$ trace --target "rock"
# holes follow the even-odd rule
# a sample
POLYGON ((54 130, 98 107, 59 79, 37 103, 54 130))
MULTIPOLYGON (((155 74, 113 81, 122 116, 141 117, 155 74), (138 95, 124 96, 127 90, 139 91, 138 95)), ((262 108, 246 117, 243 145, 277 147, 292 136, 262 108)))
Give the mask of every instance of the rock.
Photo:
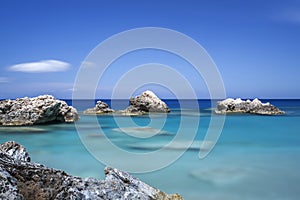
POLYGON ((51 123, 62 122, 73 122, 79 119, 79 116, 76 109, 71 106, 68 106, 65 101, 57 100, 51 95, 43 95, 38 97, 30 98, 27 97, 23 98, 19 98, 15 100, 6 100, 0 101, 0 126, 16 126, 31 125, 51 123))
POLYGON ((21 200, 25 199, 29 200, 40 199, 55 199, 59 200, 68 199, 79 199, 83 200, 91 199, 95 200, 100 199, 128 200, 135 199, 151 200, 155 199, 162 200, 179 200, 184 199, 178 194, 169 195, 157 189, 150 186, 129 174, 113 168, 106 167, 104 171, 106 176, 105 180, 99 180, 92 178, 84 178, 74 177, 61 170, 57 170, 35 163, 28 162, 29 156, 24 147, 14 142, 8 142, 0 145, 0 199, 10 199, 21 200))
POLYGON ((247 113, 265 115, 280 115, 285 114, 285 112, 274 106, 269 103, 263 103, 259 100, 257 98, 252 101, 248 100, 244 101, 239 98, 235 99, 229 98, 222 101, 218 101, 217 103, 217 107, 215 111, 216 114, 237 113, 247 113))
POLYGON ((105 103, 101 101, 97 101, 97 102, 94 108, 89 108, 82 113, 87 114, 100 114, 113 113, 117 115, 140 115, 145 114, 151 112, 162 113, 166 113, 170 112, 170 110, 166 104, 166 103, 161 100, 152 92, 148 90, 148 91, 143 92, 140 96, 135 96, 137 97, 130 98, 130 106, 123 110, 114 111, 114 110, 109 108, 109 106, 105 103))
MULTIPOLYGON (((124 185, 125 182, 125 187, 124 196, 127 199, 152 199, 169 200, 174 199, 172 200, 182 199, 182 197, 178 194, 169 195, 157 189, 150 186, 136 178, 125 172, 120 171, 117 169, 109 168, 111 167, 106 167, 104 171, 106 176, 105 181, 112 183, 119 183, 116 185, 124 185), (134 189, 138 189, 138 192, 134 192, 133 193, 134 189)), ((124 199, 118 195, 112 194, 112 196, 108 198, 111 199, 124 199)))
POLYGON ((0 199, 5 200, 3 199, 18 200, 22 200, 24 199, 17 188, 17 180, 13 177, 6 171, 0 167, 0 199))
POLYGON ((101 114, 110 113, 114 112, 114 110, 109 108, 108 104, 104 102, 100 101, 97 101, 97 102, 94 108, 91 108, 84 111, 84 114, 101 114))
POLYGON ((13 141, 9 141, 9 142, 4 143, 0 145, 0 153, 3 153, 11 157, 16 160, 22 160, 20 161, 30 162, 31 159, 30 158, 28 153, 24 147, 13 141))
POLYGON ((160 99, 151 91, 148 90, 144 92, 139 96, 134 97, 130 98, 130 106, 123 111, 123 114, 133 115, 136 114, 136 115, 143 114, 151 112, 162 113, 166 113, 170 112, 170 110, 165 102, 164 102, 160 99))

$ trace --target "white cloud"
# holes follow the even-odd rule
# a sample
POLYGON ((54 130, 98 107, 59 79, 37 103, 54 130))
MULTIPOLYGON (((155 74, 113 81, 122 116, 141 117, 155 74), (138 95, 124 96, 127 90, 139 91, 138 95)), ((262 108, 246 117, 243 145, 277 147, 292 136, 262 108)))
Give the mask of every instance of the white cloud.
POLYGON ((87 61, 83 61, 82 63, 81 61, 81 67, 84 68, 92 68, 96 66, 96 63, 91 62, 87 61))
POLYGON ((25 63, 23 63, 11 66, 8 68, 12 71, 24 72, 31 73, 35 73, 54 72, 65 71, 69 69, 71 64, 57 60, 42 60, 44 61, 25 63))
POLYGON ((10 82, 8 78, 6 77, 0 77, 0 83, 6 83, 10 82))

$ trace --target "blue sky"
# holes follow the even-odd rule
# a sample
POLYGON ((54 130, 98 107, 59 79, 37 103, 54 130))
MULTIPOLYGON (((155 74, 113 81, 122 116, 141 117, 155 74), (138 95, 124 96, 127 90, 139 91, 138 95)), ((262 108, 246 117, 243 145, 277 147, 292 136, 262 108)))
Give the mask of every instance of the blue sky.
MULTIPOLYGON (((228 97, 257 98, 300 98, 300 86, 299 82, 300 68, 300 1, 255 1, 237 1, 167 0, 73 0, 0 0, 0 98, 3 99, 37 95, 46 93, 54 95, 58 98, 71 98, 73 85, 76 75, 81 64, 92 49, 110 36, 129 29, 145 27, 162 27, 172 29, 183 33, 193 38, 205 48, 216 64, 222 76, 228 97)), ((151 59, 147 59, 138 52, 133 59, 139 60, 138 64, 145 62, 160 62, 164 59, 176 65, 170 56, 159 56, 152 52, 151 59)), ((108 77, 95 95, 99 98, 109 98, 108 92, 113 84, 108 77)), ((192 76, 190 81, 199 98, 207 98, 205 85, 199 84, 192 76)), ((158 90, 158 95, 166 98, 170 96, 162 90, 158 90)), ((124 63, 116 62, 131 67, 129 59, 123 59, 124 63)), ((193 73, 187 69, 186 74, 193 73)), ((118 71, 118 65, 114 70, 118 71)))

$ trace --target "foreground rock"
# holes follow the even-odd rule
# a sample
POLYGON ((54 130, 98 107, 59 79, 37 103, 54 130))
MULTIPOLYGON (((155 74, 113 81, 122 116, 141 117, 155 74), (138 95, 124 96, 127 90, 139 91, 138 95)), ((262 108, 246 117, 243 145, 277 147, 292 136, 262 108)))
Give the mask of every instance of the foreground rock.
POLYGON ((97 102, 94 108, 92 108, 88 109, 83 112, 85 114, 101 114, 110 113, 114 112, 114 110, 109 108, 108 104, 105 104, 107 103, 101 101, 97 101, 97 102))
POLYGON ((75 177, 69 175, 63 171, 52 169, 36 163, 30 163, 30 158, 24 147, 14 142, 7 142, 0 145, 0 199, 30 200, 41 199, 59 199, 63 200, 68 199, 78 199, 82 200, 89 199, 98 200, 96 199, 127 200, 139 199, 146 200, 150 199, 167 200, 179 200, 183 198, 177 194, 169 195, 144 183, 138 179, 125 172, 122 172, 116 169, 106 167, 104 171, 106 176, 105 180, 99 180, 91 178, 81 179, 83 178, 75 177))
POLYGON ((170 112, 170 110, 165 102, 164 102, 160 99, 151 91, 148 90, 144 92, 139 96, 134 97, 130 98, 130 106, 123 111, 123 112, 126 116, 127 113, 128 115, 135 114, 140 115, 138 114, 143 114, 151 112, 162 113, 166 113, 170 112))
POLYGON ((76 109, 71 106, 68 106, 66 102, 56 99, 50 95, 43 95, 38 97, 30 98, 27 97, 23 98, 19 98, 15 100, 6 100, 0 101, 0 126, 16 126, 29 125, 42 124, 62 122, 73 122, 79 119, 79 117, 76 109))
POLYGON ((224 100, 217 103, 217 107, 215 111, 217 114, 236 113, 247 113, 265 115, 280 115, 285 114, 285 112, 274 106, 269 103, 263 103, 259 100, 257 98, 252 101, 249 100, 245 101, 241 100, 240 98, 236 99, 229 98, 224 100))

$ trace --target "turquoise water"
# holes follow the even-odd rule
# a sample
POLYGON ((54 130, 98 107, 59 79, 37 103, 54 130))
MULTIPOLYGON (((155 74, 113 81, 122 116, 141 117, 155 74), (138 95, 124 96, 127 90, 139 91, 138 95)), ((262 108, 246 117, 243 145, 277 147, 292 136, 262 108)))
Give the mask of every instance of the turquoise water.
MULTIPOLYGON (((166 144, 175 138, 181 120, 186 120, 188 125, 184 126, 184 134, 189 135, 192 131, 192 123, 200 121, 194 144, 175 162, 159 170, 153 172, 133 174, 145 182, 168 193, 181 193, 185 199, 222 199, 226 200, 255 199, 281 199, 300 199, 300 192, 299 188, 300 180, 300 100, 271 100, 269 101, 287 112, 285 116, 232 115, 227 116, 220 138, 212 152, 205 159, 199 159, 199 141, 202 141, 207 130, 211 115, 209 101, 201 100, 199 112, 187 103, 180 109, 177 101, 166 101, 172 110, 170 114, 152 116, 152 121, 148 116, 136 117, 127 117, 107 115, 96 117, 103 132, 99 131, 99 127, 92 123, 94 116, 82 116, 77 125, 83 130, 82 136, 78 135, 77 130, 74 124, 64 124, 28 127, 0 127, 0 143, 13 139, 25 146, 29 152, 33 161, 42 163, 51 167, 62 169, 73 175, 84 177, 92 176, 98 178, 104 178, 103 169, 105 165, 100 162, 90 154, 82 143, 81 139, 93 146, 94 150, 120 163, 127 163, 126 158, 114 154, 107 146, 105 142, 107 138, 114 144, 125 151, 135 153, 150 153, 160 149, 166 144), (139 128, 128 125, 128 118, 137 124, 139 128), (156 130, 162 124, 150 122, 159 122, 166 120, 161 131, 156 130), (143 134, 143 138, 138 138, 134 135, 143 134), (115 121, 121 122, 121 128, 115 121), (133 135, 127 135, 124 131, 133 135)), ((157 155, 157 160, 149 160, 145 163, 150 165, 164 159, 168 159, 187 145, 183 136, 176 145, 157 155)), ((82 110, 90 106, 83 101, 78 109, 82 110)), ((114 108, 122 107, 125 102, 119 102, 114 108)), ((139 166, 138 161, 135 165, 139 166)))

